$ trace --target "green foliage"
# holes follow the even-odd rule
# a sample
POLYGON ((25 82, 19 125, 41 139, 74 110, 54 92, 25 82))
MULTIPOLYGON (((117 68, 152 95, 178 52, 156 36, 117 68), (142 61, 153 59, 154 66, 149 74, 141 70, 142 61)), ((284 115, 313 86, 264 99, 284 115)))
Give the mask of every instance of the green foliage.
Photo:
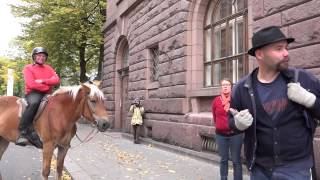
POLYGON ((29 55, 33 48, 37 46, 42 46, 47 48, 49 55, 49 62, 61 77, 63 85, 72 84, 76 84, 83 79, 86 72, 98 71, 98 63, 102 60, 100 57, 100 46, 103 42, 103 36, 100 29, 105 21, 105 14, 106 4, 105 0, 84 0, 80 1, 76 0, 20 0, 26 4, 15 6, 11 6, 14 16, 30 19, 23 25, 24 31, 23 35, 18 38, 17 42, 25 51, 29 55))
POLYGON ((13 69, 14 73, 14 86, 13 95, 18 96, 22 96, 24 93, 24 82, 22 72, 23 68, 27 62, 26 60, 21 59, 17 59, 11 60, 5 57, 0 57, 0 95, 4 95, 6 94, 7 86, 8 72, 8 68, 13 69))

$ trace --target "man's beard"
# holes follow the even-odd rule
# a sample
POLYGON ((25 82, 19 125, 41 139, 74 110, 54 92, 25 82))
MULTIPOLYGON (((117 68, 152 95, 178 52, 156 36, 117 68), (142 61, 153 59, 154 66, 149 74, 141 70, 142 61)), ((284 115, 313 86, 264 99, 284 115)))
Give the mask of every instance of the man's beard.
POLYGON ((283 60, 276 65, 276 68, 279 72, 280 71, 288 69, 289 65, 289 58, 288 58, 284 60, 283 60))

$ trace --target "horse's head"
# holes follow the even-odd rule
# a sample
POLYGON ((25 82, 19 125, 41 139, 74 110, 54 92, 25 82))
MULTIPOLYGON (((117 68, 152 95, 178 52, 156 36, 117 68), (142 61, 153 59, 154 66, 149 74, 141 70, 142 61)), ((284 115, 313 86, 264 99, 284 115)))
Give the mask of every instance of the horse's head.
POLYGON ((98 130, 102 132, 106 131, 110 126, 110 121, 109 121, 106 109, 104 105, 104 97, 103 93, 99 90, 97 86, 90 84, 82 84, 80 89, 83 90, 85 98, 82 101, 83 104, 82 115, 84 117, 89 121, 93 123, 97 126, 98 130))

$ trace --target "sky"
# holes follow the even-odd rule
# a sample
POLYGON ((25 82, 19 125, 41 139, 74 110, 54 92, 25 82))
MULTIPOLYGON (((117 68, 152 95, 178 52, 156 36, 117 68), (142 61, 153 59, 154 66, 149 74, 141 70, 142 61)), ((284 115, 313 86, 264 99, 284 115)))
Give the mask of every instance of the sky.
POLYGON ((2 27, 0 29, 0 56, 5 56, 9 54, 14 54, 15 49, 10 44, 10 43, 16 36, 20 35, 22 31, 21 26, 19 22, 19 19, 15 18, 11 13, 10 7, 8 6, 9 2, 11 4, 15 4, 19 2, 19 0, 0 0, 0 22, 2 27))

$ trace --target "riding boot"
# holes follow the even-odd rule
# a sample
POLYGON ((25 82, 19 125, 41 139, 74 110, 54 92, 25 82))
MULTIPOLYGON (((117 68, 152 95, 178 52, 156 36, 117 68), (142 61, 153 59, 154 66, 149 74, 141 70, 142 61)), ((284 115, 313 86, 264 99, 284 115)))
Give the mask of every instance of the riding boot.
POLYGON ((27 137, 28 135, 27 130, 22 130, 20 133, 20 134, 15 143, 17 145, 23 146, 27 145, 27 144, 29 141, 27 137))
POLYGON ((43 148, 43 144, 38 135, 36 131, 32 131, 29 135, 28 138, 31 144, 32 144, 36 147, 41 149, 43 148))

